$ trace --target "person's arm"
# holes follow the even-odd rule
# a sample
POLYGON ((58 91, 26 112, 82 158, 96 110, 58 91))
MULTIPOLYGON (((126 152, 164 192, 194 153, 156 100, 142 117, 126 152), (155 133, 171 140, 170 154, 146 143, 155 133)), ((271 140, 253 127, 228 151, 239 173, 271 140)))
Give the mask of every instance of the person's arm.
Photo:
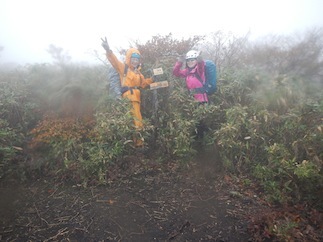
POLYGON ((114 68, 116 69, 120 76, 120 78, 123 74, 125 66, 125 64, 119 61, 110 48, 109 44, 108 43, 106 36, 105 38, 101 38, 102 42, 102 46, 106 51, 106 56, 109 61, 113 67, 114 68))
POLYGON ((178 60, 175 64, 175 65, 173 69, 173 75, 177 77, 180 77, 185 78, 187 75, 187 69, 181 69, 181 68, 183 64, 183 62, 179 61, 178 60))
POLYGON ((141 83, 141 87, 144 88, 151 84, 152 82, 153 84, 153 78, 144 78, 144 77, 141 73, 141 78, 142 82, 141 83))
POLYGON ((114 53, 110 50, 106 52, 107 59, 108 59, 112 66, 116 69, 120 76, 122 76, 124 71, 125 65, 124 63, 118 60, 114 53))

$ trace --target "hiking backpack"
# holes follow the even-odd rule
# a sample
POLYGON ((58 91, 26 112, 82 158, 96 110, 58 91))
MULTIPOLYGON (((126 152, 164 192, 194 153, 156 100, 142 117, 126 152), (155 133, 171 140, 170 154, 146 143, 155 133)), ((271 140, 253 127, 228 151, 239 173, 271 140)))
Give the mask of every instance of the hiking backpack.
MULTIPOLYGON (((205 60, 205 82, 203 85, 203 92, 208 93, 206 94, 210 95, 216 92, 217 88, 216 86, 217 82, 216 70, 216 66, 214 62, 210 60, 205 60)), ((203 82, 200 76, 198 75, 196 75, 196 76, 202 84, 203 82)))
POLYGON ((216 66, 214 62, 210 60, 206 60, 205 63, 205 77, 206 81, 204 87, 205 85, 206 91, 206 93, 209 94, 209 95, 214 93, 215 91, 216 93, 217 87, 216 88, 217 81, 216 70, 216 66))
POLYGON ((117 98, 121 96, 121 92, 120 90, 121 86, 119 73, 112 67, 111 66, 108 70, 108 84, 109 96, 114 97, 112 98, 117 98))
MULTIPOLYGON (((108 83, 109 95, 113 97, 114 98, 119 98, 122 94, 122 87, 120 79, 120 76, 116 69, 111 66, 108 70, 108 83)), ((128 65, 125 65, 124 74, 124 79, 126 75, 128 70, 128 65)))

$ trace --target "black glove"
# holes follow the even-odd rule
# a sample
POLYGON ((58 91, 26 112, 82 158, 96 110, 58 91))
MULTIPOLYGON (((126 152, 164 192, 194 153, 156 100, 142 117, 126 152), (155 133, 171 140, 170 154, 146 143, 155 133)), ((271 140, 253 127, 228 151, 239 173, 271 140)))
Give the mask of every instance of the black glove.
POLYGON ((107 52, 111 50, 110 49, 109 45, 107 41, 107 40, 106 36, 105 39, 101 38, 102 42, 101 46, 102 44, 102 46, 107 52))
POLYGON ((203 59, 201 55, 202 51, 199 51, 199 56, 198 54, 197 61, 200 62, 203 60, 203 59))
POLYGON ((177 58, 178 63, 179 62, 183 62, 182 63, 186 61, 184 60, 186 60, 184 55, 180 56, 177 58))

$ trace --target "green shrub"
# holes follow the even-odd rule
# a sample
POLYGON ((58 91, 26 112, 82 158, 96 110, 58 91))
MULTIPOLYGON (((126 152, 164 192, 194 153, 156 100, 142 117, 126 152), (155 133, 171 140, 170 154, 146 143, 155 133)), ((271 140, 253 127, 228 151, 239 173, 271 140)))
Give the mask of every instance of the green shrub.
POLYGON ((0 119, 0 178, 11 172, 13 168, 10 163, 11 163, 17 152, 18 151, 14 148, 14 144, 17 138, 17 136, 15 132, 10 128, 6 120, 4 120, 0 119))

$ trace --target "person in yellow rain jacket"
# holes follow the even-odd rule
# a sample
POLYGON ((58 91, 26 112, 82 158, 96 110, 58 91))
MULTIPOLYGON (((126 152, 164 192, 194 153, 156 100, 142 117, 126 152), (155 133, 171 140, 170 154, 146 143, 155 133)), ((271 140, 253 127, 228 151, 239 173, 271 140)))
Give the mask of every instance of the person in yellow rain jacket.
MULTIPOLYGON (((111 50, 107 41, 106 36, 104 40, 101 37, 102 43, 102 47, 106 50, 106 54, 107 58, 111 64, 119 74, 121 83, 121 93, 123 98, 127 98, 132 104, 132 110, 131 110, 134 120, 134 124, 137 129, 141 129, 143 127, 141 111, 141 93, 139 88, 144 88, 153 82, 153 78, 145 78, 140 71, 141 67, 141 56, 139 51, 134 48, 130 48, 126 53, 126 58, 124 63, 118 60, 114 53, 111 50)), ((143 146, 143 141, 139 139, 135 139, 135 146, 143 146)))

